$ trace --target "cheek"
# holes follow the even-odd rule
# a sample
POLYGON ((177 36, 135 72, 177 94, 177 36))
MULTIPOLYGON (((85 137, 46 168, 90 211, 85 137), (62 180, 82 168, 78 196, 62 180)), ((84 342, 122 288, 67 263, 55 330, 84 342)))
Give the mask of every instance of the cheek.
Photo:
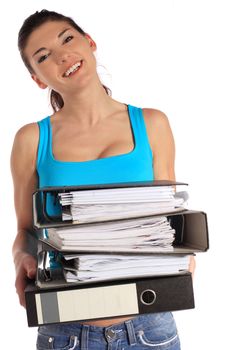
POLYGON ((47 64, 42 67, 37 67, 36 71, 36 75, 37 75, 39 79, 48 84, 50 82, 54 81, 56 76, 56 72, 54 71, 54 67, 51 65, 47 64))

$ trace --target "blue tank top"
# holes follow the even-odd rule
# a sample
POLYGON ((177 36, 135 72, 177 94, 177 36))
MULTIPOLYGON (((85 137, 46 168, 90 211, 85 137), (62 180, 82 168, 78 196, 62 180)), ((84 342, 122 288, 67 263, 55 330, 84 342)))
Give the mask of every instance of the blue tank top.
MULTIPOLYGON (((143 116, 142 109, 128 105, 128 111, 133 138, 134 143, 134 147, 132 151, 128 153, 92 160, 77 162, 55 160, 52 149, 52 128, 49 116, 38 122, 40 132, 39 137, 38 153, 37 158, 37 170, 39 177, 39 187, 58 186, 70 186, 104 184, 143 181, 150 181, 154 179, 153 172, 153 161, 152 152, 150 147, 143 116)), ((54 208, 49 210, 49 204, 48 211, 54 212, 54 208)))

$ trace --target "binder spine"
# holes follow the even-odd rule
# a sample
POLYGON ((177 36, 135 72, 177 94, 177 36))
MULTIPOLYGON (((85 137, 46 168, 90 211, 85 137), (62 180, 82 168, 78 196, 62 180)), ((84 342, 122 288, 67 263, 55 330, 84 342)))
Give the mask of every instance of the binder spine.
POLYGON ((28 325, 31 327, 45 324, 60 323, 98 319, 104 319, 113 317, 130 316, 149 313, 181 310, 194 308, 194 299, 191 273, 173 276, 141 279, 124 282, 120 281, 91 286, 84 285, 50 290, 34 288, 29 285, 25 294, 27 307, 28 325))

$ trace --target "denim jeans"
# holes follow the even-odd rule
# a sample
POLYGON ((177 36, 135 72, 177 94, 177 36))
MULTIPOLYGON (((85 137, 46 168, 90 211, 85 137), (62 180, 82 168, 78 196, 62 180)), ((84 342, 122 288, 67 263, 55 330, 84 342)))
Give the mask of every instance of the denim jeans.
POLYGON ((59 324, 39 327, 38 331, 37 346, 37 350, 46 350, 48 349, 63 350, 130 350, 128 349, 139 350, 153 349, 160 350, 180 350, 180 344, 174 319, 169 311, 164 313, 159 313, 142 315, 131 319, 125 322, 112 325, 108 327, 103 327, 84 325, 76 323, 59 324))

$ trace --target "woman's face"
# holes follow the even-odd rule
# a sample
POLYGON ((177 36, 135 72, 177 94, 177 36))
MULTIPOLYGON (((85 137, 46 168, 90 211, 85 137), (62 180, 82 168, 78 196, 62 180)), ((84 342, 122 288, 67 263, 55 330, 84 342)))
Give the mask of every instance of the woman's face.
POLYGON ((89 82, 91 78, 96 77, 96 61, 93 53, 96 49, 96 44, 88 34, 84 36, 81 34, 68 23, 64 21, 51 21, 42 25, 31 34, 24 52, 33 70, 32 77, 41 88, 45 88, 48 86, 58 92, 63 93, 69 92, 73 87, 78 88, 82 88, 89 82))

